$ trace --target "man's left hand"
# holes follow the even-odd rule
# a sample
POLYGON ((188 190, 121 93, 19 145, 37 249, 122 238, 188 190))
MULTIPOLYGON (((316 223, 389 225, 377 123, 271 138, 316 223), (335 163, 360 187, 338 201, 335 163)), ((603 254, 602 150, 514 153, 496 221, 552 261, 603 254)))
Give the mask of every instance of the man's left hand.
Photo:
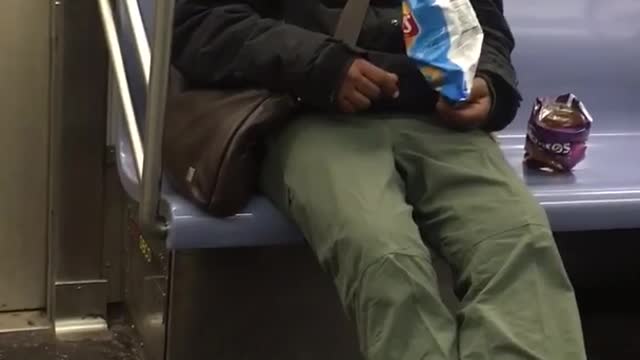
POLYGON ((472 90, 468 101, 454 106, 451 105, 441 98, 437 104, 436 109, 440 117, 446 124, 455 128, 466 129, 472 129, 481 127, 488 122, 493 100, 487 82, 482 78, 478 77, 474 79, 472 90))

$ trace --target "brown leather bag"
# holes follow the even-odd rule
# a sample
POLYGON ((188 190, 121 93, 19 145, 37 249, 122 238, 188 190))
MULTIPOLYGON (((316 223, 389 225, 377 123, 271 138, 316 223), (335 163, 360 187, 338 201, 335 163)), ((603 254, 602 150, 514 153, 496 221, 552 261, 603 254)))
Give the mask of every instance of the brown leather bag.
POLYGON ((230 216, 241 210, 256 190, 260 161, 258 147, 266 132, 285 122, 292 114, 295 109, 294 102, 290 96, 273 94, 265 90, 232 91, 211 91, 187 91, 171 98, 167 108, 163 146, 163 155, 165 170, 171 183, 178 192, 216 216, 230 216))
MULTIPOLYGON (((215 216, 231 216, 241 210, 256 191, 260 168, 261 144, 265 134, 283 125, 292 116, 297 107, 297 102, 290 96, 259 89, 229 91, 223 90, 193 90, 180 92, 179 80, 174 73, 173 88, 168 97, 163 144, 163 154, 164 170, 171 184, 178 192, 215 216)), ((342 14, 336 30, 336 37, 351 45, 355 44, 369 4, 369 0, 349 0, 342 14)))

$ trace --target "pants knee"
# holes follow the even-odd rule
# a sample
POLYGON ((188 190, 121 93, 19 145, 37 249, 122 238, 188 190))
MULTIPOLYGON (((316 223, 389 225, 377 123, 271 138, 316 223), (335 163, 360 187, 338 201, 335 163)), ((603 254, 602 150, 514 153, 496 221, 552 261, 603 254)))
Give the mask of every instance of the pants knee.
MULTIPOLYGON (((379 259, 364 271, 360 280, 356 286, 352 298, 348 301, 350 313, 355 314, 363 353, 371 355, 381 352, 383 338, 389 340, 389 334, 409 336, 416 333, 413 326, 419 326, 424 320, 422 316, 427 317, 433 322, 433 326, 440 329, 447 328, 450 324, 445 314, 447 310, 442 303, 438 295, 438 284, 436 275, 431 263, 422 256, 418 256, 402 254, 389 254, 379 259)), ((419 329, 417 333, 423 333, 419 329)))
POLYGON ((393 228, 371 223, 358 225, 351 223, 344 227, 331 248, 325 256, 328 260, 325 264, 334 277, 339 290, 345 303, 350 303, 359 292, 366 291, 368 295, 381 301, 398 302, 404 295, 398 292, 390 295, 389 290, 402 273, 419 271, 424 272, 426 267, 430 266, 431 259, 428 250, 419 237, 393 228))
POLYGON ((401 254, 427 258, 428 250, 422 241, 416 228, 412 228, 403 224, 393 223, 378 217, 361 216, 355 219, 336 220, 335 224, 326 236, 329 240, 320 242, 318 251, 322 262, 326 262, 332 272, 346 272, 352 274, 360 273, 375 263, 380 263, 390 255, 401 254))
POLYGON ((431 262, 423 256, 419 256, 403 254, 388 254, 378 259, 363 271, 359 280, 355 286, 362 291, 361 300, 375 302, 377 306, 386 307, 393 307, 410 301, 416 288, 415 284, 425 282, 428 284, 421 284, 421 287, 425 285, 431 285, 431 280, 436 281, 434 271, 431 262))
POLYGON ((480 292, 484 290, 492 284, 516 282, 523 274, 534 271, 543 274, 546 282, 550 279, 560 279, 564 284, 568 282, 564 268, 552 234, 548 227, 537 225, 527 224, 486 239, 474 246, 467 254, 465 264, 460 268, 461 273, 457 291, 464 293, 468 291, 480 292))

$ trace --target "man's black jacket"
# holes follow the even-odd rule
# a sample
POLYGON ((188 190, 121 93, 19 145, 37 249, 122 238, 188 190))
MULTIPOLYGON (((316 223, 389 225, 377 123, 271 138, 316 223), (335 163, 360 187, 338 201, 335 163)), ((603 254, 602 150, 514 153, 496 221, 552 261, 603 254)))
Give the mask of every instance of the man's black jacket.
MULTIPOLYGON (((401 0, 373 0, 357 45, 367 53, 362 54, 331 37, 346 0, 178 0, 174 30, 173 64, 193 86, 237 86, 248 85, 264 87, 276 91, 290 92, 309 106, 332 111, 335 107, 334 97, 349 66, 356 56, 363 56, 373 63, 399 75, 401 97, 391 105, 396 111, 411 112, 427 112, 432 110, 433 93, 413 62, 406 57, 402 31, 401 0)), ((514 46, 514 40, 503 14, 502 0, 471 0, 484 31, 485 38, 478 71, 480 75, 489 80, 494 97, 493 112, 487 130, 500 130, 513 120, 520 102, 515 73, 510 57, 514 46)))

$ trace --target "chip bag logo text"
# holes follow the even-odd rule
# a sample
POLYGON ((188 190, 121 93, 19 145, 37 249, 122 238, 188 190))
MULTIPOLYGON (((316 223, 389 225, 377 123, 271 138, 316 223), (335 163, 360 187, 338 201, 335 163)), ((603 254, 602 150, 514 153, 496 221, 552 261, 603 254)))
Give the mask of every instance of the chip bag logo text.
POLYGON ((571 146, 572 144, 568 142, 564 143, 549 143, 542 141, 536 136, 536 132, 532 125, 529 125, 527 136, 529 141, 530 141, 535 145, 554 154, 559 155, 565 156, 570 154, 572 148, 571 146))
POLYGON ((412 14, 410 9, 407 4, 403 2, 403 30, 406 40, 414 38, 420 33, 420 28, 412 14))

